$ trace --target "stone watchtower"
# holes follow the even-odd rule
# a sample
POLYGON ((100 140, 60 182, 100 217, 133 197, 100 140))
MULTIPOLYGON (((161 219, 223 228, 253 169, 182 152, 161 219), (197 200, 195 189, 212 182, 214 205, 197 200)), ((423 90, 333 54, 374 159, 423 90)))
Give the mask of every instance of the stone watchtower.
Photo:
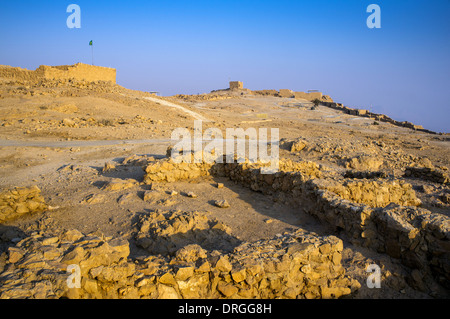
POLYGON ((230 90, 236 90, 243 89, 243 82, 239 81, 231 81, 230 80, 229 85, 230 90))

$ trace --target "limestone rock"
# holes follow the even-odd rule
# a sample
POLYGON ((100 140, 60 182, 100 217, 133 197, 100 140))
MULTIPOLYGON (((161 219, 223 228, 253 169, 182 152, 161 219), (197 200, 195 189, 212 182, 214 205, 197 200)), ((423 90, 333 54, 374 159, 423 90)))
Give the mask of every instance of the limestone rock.
POLYGON ((290 139, 281 139, 280 142, 280 148, 288 150, 291 152, 298 152, 303 150, 307 146, 307 142, 304 140, 299 138, 297 139, 292 140, 290 139))
POLYGON ((105 195, 103 194, 91 194, 86 197, 86 198, 81 201, 81 204, 94 204, 103 203, 105 199, 105 195))
POLYGON ((215 200, 214 202, 215 206, 222 208, 226 208, 230 207, 229 203, 225 200, 215 200))
MULTIPOLYGON (((217 251, 207 250, 196 244, 186 245, 176 251, 175 256, 149 256, 143 264, 128 260, 129 252, 128 241, 121 239, 107 240, 104 236, 84 235, 74 229, 63 233, 60 237, 47 235, 30 237, 18 243, 18 247, 10 247, 8 263, 13 264, 7 275, 8 280, 4 281, 5 274, 0 273, 0 298, 20 297, 25 298, 166 298, 233 298, 237 297, 252 298, 286 298, 309 297, 335 298, 351 293, 353 284, 342 274, 339 255, 342 250, 342 241, 333 236, 321 237, 306 234, 302 231, 242 245, 232 252, 224 254, 217 251), (68 265, 79 265, 82 277, 81 288, 74 290, 67 287, 68 274, 64 272, 68 265), (297 285, 305 276, 308 278, 305 285, 297 285), (292 249, 293 242, 301 246, 296 249, 292 249), (29 275, 24 276, 23 270, 29 270, 29 275), (58 248, 59 243, 66 245, 58 248), (306 270, 302 274, 298 269, 306 270), (52 278, 51 285, 47 279, 52 278)), ((177 219, 180 215, 154 215, 155 220, 177 219)), ((176 222, 169 225, 175 226, 176 222)))
POLYGON ((354 157, 348 160, 346 164, 346 168, 350 168, 358 170, 362 170, 375 171, 379 169, 383 164, 384 163, 381 159, 371 156, 366 155, 362 155, 360 156, 354 157))
POLYGON ((232 266, 228 259, 224 257, 220 257, 216 263, 215 266, 216 269, 222 272, 229 272, 232 270, 232 266))
POLYGON ((217 286, 218 291, 219 291, 226 297, 230 297, 237 293, 238 291, 238 289, 230 283, 227 283, 223 281, 219 281, 218 285, 217 286))
POLYGON ((191 191, 186 193, 187 197, 193 198, 197 198, 198 196, 193 192, 191 191))
POLYGON ((124 180, 116 178, 106 184, 102 189, 105 190, 114 191, 118 191, 128 189, 136 186, 138 183, 136 180, 132 179, 126 179, 124 180))
POLYGON ((180 299, 180 297, 176 290, 173 287, 162 284, 159 284, 158 287, 158 298, 163 299, 180 299))
POLYGON ((115 164, 111 162, 106 162, 102 170, 103 173, 115 170, 116 168, 115 164))
POLYGON ((177 251, 175 255, 178 260, 183 261, 190 262, 194 262, 198 260, 198 259, 205 258, 207 257, 206 252, 200 245, 196 244, 190 244, 183 247, 178 250, 177 251))

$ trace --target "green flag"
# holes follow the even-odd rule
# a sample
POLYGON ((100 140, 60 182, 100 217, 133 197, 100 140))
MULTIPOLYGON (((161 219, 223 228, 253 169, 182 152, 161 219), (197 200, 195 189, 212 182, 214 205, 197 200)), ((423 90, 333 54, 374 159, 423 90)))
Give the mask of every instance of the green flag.
POLYGON ((93 45, 93 41, 91 40, 89 43, 90 47, 91 46, 93 45))

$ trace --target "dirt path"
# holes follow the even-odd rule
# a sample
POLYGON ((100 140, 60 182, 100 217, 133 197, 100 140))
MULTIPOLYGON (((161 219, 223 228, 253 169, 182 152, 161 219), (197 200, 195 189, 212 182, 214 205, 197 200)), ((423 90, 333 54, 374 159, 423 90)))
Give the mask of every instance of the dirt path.
POLYGON ((66 141, 34 141, 12 140, 0 140, 0 147, 84 147, 101 146, 105 146, 127 144, 146 144, 150 145, 159 144, 166 144, 170 142, 170 139, 151 139, 123 140, 88 140, 66 141))
POLYGON ((210 120, 205 117, 178 104, 172 103, 161 99, 150 97, 144 97, 144 99, 170 107, 175 108, 176 108, 191 116, 195 119, 197 120, 201 120, 206 122, 210 122, 210 120))

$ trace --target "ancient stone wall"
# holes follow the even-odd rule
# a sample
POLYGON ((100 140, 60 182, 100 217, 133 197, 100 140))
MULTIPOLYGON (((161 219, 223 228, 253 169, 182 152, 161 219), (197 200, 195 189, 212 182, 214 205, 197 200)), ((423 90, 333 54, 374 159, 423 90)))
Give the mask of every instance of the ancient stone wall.
POLYGON ((253 93, 261 95, 266 95, 278 97, 290 98, 305 99, 309 101, 311 101, 315 99, 318 99, 325 102, 328 101, 332 101, 332 100, 329 96, 325 95, 324 95, 320 92, 308 92, 310 93, 302 92, 295 92, 289 89, 280 89, 279 91, 275 90, 260 90, 252 91, 253 93))
POLYGON ((239 81, 230 81, 229 84, 229 88, 232 90, 236 90, 243 89, 243 82, 239 81))
POLYGON ((58 66, 41 66, 37 69, 43 73, 44 78, 49 79, 72 79, 88 81, 92 82, 95 81, 109 81, 116 84, 116 70, 111 68, 90 65, 81 63, 78 63, 74 65, 58 66))
POLYGON ((280 89, 279 91, 279 95, 280 97, 289 98, 293 98, 294 96, 294 92, 292 90, 288 89, 280 89))
MULTIPOLYGON (((5 260, 0 265, 5 271, 0 272, 0 298, 271 298, 334 298, 346 295, 359 288, 357 283, 346 277, 341 263, 343 242, 335 236, 322 237, 299 230, 250 243, 235 239, 227 226, 201 212, 155 212, 142 213, 137 224, 139 231, 135 236, 136 244, 150 253, 144 258, 130 259, 129 243, 123 239, 111 239, 98 234, 83 235, 75 229, 52 235, 36 232, 8 249, 5 260), (81 288, 70 288, 67 283, 68 275, 67 270, 70 265, 79 265, 81 274, 81 288)), ((368 187, 363 191, 377 198, 379 189, 387 187, 390 194, 400 192, 400 196, 382 200, 407 203, 416 199, 408 184, 383 182, 345 180, 341 188, 329 181, 322 167, 313 162, 280 161, 280 171, 275 174, 261 174, 261 163, 174 163, 170 158, 151 162, 146 168, 145 183, 152 183, 194 178, 210 175, 225 176, 255 191, 265 193, 305 211, 331 226, 338 232, 343 232, 354 242, 401 260, 404 265, 411 268, 418 280, 414 282, 415 288, 426 291, 429 275, 448 287, 450 280, 450 218, 420 208, 392 203, 386 206, 370 205, 372 199, 366 198, 359 203, 354 188, 368 187), (352 194, 350 199, 345 199, 347 192, 352 194)))
POLYGON ((356 109, 347 107, 340 103, 323 101, 322 100, 321 104, 328 107, 338 110, 342 111, 347 114, 364 117, 367 117, 378 121, 390 123, 396 126, 404 127, 423 132, 435 134, 437 133, 426 129, 425 129, 420 125, 416 125, 412 123, 405 121, 397 121, 383 114, 373 113, 367 110, 361 109, 356 109))
POLYGON ((397 181, 372 181, 363 179, 365 180, 353 181, 346 181, 342 184, 340 183, 334 183, 334 185, 325 187, 329 190, 338 195, 343 199, 349 200, 355 203, 362 203, 372 207, 384 207, 391 203, 398 204, 402 206, 418 206, 422 203, 416 196, 411 184, 397 181))
POLYGON ((115 84, 116 82, 116 69, 91 65, 80 63, 74 65, 54 66, 48 66, 42 65, 34 71, 32 71, 25 69, 6 66, 0 66, 0 78, 30 81, 36 81, 44 79, 49 80, 62 80, 75 79, 75 80, 92 82, 97 81, 109 81, 115 84))
POLYGON ((252 91, 253 93, 265 96, 274 96, 279 97, 279 92, 277 90, 271 89, 269 90, 258 90, 252 91))
MULTIPOLYGON (((9 270, 0 274, 0 299, 15 298, 156 298, 168 299, 177 298, 336 298, 346 295, 359 288, 359 284, 345 276, 345 271, 341 264, 343 245, 341 240, 333 236, 320 237, 302 232, 295 232, 270 239, 243 244, 235 248, 232 253, 221 253, 216 250, 206 250, 197 244, 190 244, 177 249, 173 254, 153 255, 133 261, 129 259, 130 248, 126 240, 108 238, 101 235, 85 235, 76 230, 68 230, 57 236, 47 236, 36 233, 9 248, 5 267, 9 270), (75 277, 69 275, 74 267, 79 267, 79 287, 74 286, 77 282, 75 277)), ((142 222, 141 232, 148 232, 149 228, 142 222)), ((184 227, 182 218, 177 225, 184 227)))
POLYGON ((0 78, 7 79, 25 81, 37 81, 43 77, 41 76, 43 76, 41 72, 33 71, 21 68, 0 65, 0 78))
POLYGON ((294 92, 294 94, 295 98, 304 99, 311 101, 317 99, 322 99, 322 93, 320 92, 312 92, 308 93, 302 92, 294 92))
POLYGON ((227 177, 253 190, 274 196, 285 202, 303 209, 339 231, 343 231, 353 240, 372 249, 386 253, 395 258, 399 258, 406 266, 421 270, 424 275, 432 273, 443 284, 450 288, 450 219, 444 215, 434 214, 425 209, 413 207, 421 204, 410 184, 393 181, 343 180, 342 185, 319 178, 321 174, 319 166, 311 162, 303 162, 297 163, 280 161, 280 171, 274 174, 261 174, 260 164, 236 163, 209 164, 205 163, 191 164, 187 163, 175 164, 169 159, 148 166, 146 170, 145 183, 151 183, 157 181, 171 181, 179 179, 201 177, 209 174, 227 177))

